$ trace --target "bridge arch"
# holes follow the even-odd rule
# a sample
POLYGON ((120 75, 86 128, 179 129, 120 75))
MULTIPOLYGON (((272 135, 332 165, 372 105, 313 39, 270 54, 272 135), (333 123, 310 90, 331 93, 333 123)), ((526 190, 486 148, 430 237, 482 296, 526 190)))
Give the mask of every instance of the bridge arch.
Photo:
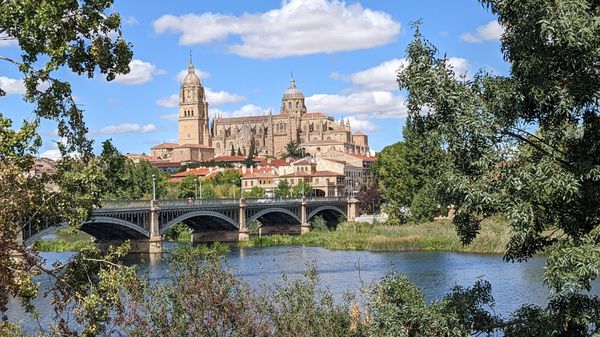
POLYGON ((205 229, 214 230, 216 229, 221 230, 225 229, 238 230, 240 225, 236 221, 229 217, 220 213, 212 211, 193 211, 195 212, 190 212, 177 217, 167 223, 161 227, 159 232, 161 236, 170 228, 179 223, 183 223, 195 230, 201 230, 205 229))
POLYGON ((310 223, 313 218, 318 215, 321 214, 327 223, 327 227, 336 227, 339 217, 347 218, 347 214, 343 210, 339 208, 334 206, 325 205, 317 208, 307 215, 307 222, 310 223))
MULTIPOLYGON (((288 222, 288 224, 301 224, 301 220, 296 214, 289 210, 282 208, 269 208, 261 211, 257 213, 251 217, 247 219, 246 224, 247 227, 253 222, 262 218, 269 215, 284 215, 278 218, 288 222)), ((276 220, 274 217, 268 217, 271 219, 264 219, 266 220, 263 226, 267 226, 276 220)))
MULTIPOLYGON (((90 235, 99 240, 110 240, 117 239, 121 240, 150 238, 150 234, 147 230, 131 222, 116 218, 103 216, 95 216, 83 222, 78 229, 90 235)), ((51 226, 40 231, 23 241, 24 246, 29 246, 41 239, 45 236, 59 229, 68 227, 70 225, 64 221, 56 225, 51 226)))

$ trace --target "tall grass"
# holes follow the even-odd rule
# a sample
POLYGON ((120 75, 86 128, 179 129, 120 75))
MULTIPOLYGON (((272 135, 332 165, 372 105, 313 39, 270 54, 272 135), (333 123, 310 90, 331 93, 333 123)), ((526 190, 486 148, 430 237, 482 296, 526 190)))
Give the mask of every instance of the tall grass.
POLYGON ((478 237, 468 246, 462 245, 453 225, 450 220, 438 220, 431 222, 419 224, 409 224, 398 226, 391 226, 383 224, 367 224, 346 222, 339 225, 335 231, 314 231, 301 236, 275 235, 258 238, 253 238, 248 242, 239 243, 247 247, 264 247, 280 245, 293 245, 318 246, 330 249, 349 250, 396 251, 425 250, 435 250, 486 253, 503 253, 509 240, 509 228, 500 218, 484 220, 478 237))
POLYGON ((85 248, 93 245, 93 242, 90 240, 85 241, 81 240, 76 241, 54 240, 41 240, 35 243, 35 247, 38 251, 45 252, 59 252, 76 251, 80 251, 85 248))

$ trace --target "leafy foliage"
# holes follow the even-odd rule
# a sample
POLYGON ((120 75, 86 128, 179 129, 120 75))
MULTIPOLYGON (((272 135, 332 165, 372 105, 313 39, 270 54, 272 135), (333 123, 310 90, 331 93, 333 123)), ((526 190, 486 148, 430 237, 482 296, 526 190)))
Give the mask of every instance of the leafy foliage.
POLYGON ((320 215, 316 215, 318 216, 313 217, 310 224, 311 224, 311 230, 317 230, 319 231, 328 230, 328 228, 326 220, 320 215))
POLYGON ((284 154, 283 153, 283 158, 286 158, 299 159, 304 157, 304 152, 302 148, 300 148, 300 142, 298 141, 292 141, 286 145, 286 150, 284 154))
POLYGON ((428 205, 438 204, 435 193, 431 193, 439 178, 439 173, 444 165, 445 155, 441 147, 439 140, 434 137, 426 137, 421 132, 424 125, 417 119, 408 117, 403 132, 404 141, 385 147, 378 157, 373 169, 379 179, 380 189, 385 200, 388 212, 394 221, 403 222, 406 217, 406 209, 410 208, 412 214, 419 214, 411 219, 418 222, 427 221, 432 218, 437 207, 433 208, 428 205), (412 210, 412 206, 418 206, 417 210, 412 210))
POLYGON ((303 180, 293 187, 292 192, 292 196, 295 197, 310 196, 312 192, 312 186, 308 183, 303 180))
POLYGON ((370 186, 365 185, 361 186, 360 192, 356 194, 356 199, 360 201, 359 208, 360 213, 369 213, 373 214, 379 209, 381 201, 381 196, 379 190, 379 186, 377 182, 373 182, 370 186))
POLYGON ((258 186, 254 186, 247 192, 245 192, 245 197, 250 198, 262 198, 264 197, 266 192, 265 189, 262 188, 258 186))
POLYGON ((290 195, 291 187, 288 181, 284 179, 278 183, 278 184, 274 192, 274 196, 277 198, 284 198, 289 196, 290 195))
POLYGON ((587 288, 600 272, 598 258, 600 210, 600 109, 598 102, 600 79, 597 63, 600 58, 600 23, 597 19, 600 9, 597 1, 577 0, 557 2, 530 0, 516 2, 505 0, 483 0, 484 4, 497 16, 505 31, 502 40, 502 47, 506 60, 511 63, 511 76, 495 76, 481 72, 472 79, 457 79, 444 58, 438 58, 436 48, 423 38, 417 25, 414 40, 407 49, 408 66, 398 75, 400 88, 408 90, 407 104, 411 117, 423 125, 422 134, 440 140, 449 157, 449 162, 441 174, 442 199, 455 206, 457 214, 454 221, 464 243, 469 243, 477 234, 481 220, 498 213, 506 216, 513 233, 504 257, 511 261, 525 260, 537 253, 549 252, 545 280, 555 293, 554 302, 543 312, 560 318, 562 324, 554 333, 562 335, 586 335, 588 328, 582 328, 581 317, 593 317, 599 308, 594 300, 588 299, 588 307, 580 306, 586 301, 574 292, 587 288))

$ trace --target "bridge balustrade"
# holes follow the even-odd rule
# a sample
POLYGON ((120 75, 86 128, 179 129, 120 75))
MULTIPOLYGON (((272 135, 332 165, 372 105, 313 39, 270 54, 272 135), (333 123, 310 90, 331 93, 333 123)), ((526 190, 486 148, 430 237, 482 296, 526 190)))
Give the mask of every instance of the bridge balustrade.
POLYGON ((139 208, 150 208, 151 200, 102 200, 100 203, 100 208, 104 209, 108 209, 139 208))
POLYGON ((306 201, 309 202, 346 202, 348 198, 344 197, 313 197, 311 198, 306 198, 306 201))
POLYGON ((244 199, 245 203, 248 204, 266 204, 264 205, 273 204, 279 204, 294 203, 298 203, 302 201, 302 198, 251 198, 247 199, 244 199))
POLYGON ((184 206, 191 206, 214 205, 230 205, 239 204, 239 199, 228 198, 230 199, 160 199, 156 201, 159 207, 184 206))

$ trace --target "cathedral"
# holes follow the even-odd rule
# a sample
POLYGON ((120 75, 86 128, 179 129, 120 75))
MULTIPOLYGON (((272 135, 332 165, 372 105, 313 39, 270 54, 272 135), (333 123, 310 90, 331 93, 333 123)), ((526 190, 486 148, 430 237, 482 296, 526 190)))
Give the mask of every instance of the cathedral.
POLYGON ((360 132, 352 132, 348 121, 336 121, 331 117, 319 112, 307 112, 303 93, 297 86, 292 75, 289 87, 283 94, 279 115, 270 112, 266 115, 225 118, 221 116, 214 116, 209 123, 208 108, 204 88, 196 74, 190 57, 187 75, 181 84, 179 93, 178 136, 178 144, 166 143, 152 147, 152 156, 177 162, 197 162, 208 161, 216 157, 240 154, 247 157, 253 148, 254 155, 269 158, 280 158, 285 154, 287 145, 291 142, 297 142, 305 154, 318 157, 323 153, 333 150, 350 154, 369 155, 368 136, 360 132))

